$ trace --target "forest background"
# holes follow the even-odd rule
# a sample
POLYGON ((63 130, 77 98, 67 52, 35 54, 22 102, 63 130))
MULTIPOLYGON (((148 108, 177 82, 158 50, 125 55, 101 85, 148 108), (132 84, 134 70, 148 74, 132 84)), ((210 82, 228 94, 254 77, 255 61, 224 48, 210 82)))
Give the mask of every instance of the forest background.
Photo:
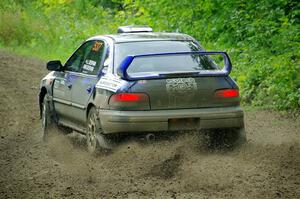
POLYGON ((296 0, 262 0, 258 1, 248 0, 182 0, 178 1, 170 0, 0 0, 0 48, 19 54, 36 57, 45 60, 59 59, 64 62, 81 42, 91 36, 102 34, 111 34, 116 33, 118 27, 122 25, 148 25, 156 31, 187 33, 197 39, 206 50, 214 50, 227 51, 233 62, 233 71, 231 75, 239 83, 243 103, 262 108, 281 110, 287 110, 293 113, 298 112, 300 108, 300 2, 296 0))

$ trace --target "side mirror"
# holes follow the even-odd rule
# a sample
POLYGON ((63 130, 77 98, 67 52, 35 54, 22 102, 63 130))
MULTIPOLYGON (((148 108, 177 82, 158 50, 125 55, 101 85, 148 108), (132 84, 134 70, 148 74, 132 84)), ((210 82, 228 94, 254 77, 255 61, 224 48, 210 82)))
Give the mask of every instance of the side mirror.
POLYGON ((62 71, 63 67, 60 60, 56 60, 52 61, 49 61, 47 64, 47 69, 51 71, 62 71))

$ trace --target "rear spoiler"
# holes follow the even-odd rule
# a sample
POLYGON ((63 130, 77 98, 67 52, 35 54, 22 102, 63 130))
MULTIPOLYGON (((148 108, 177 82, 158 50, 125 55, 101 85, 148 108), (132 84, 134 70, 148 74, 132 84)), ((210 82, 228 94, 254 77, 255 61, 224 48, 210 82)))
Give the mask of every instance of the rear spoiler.
MULTIPOLYGON (((189 73, 191 75, 189 76, 200 77, 208 77, 223 76, 227 76, 230 74, 232 67, 230 59, 227 53, 225 52, 215 52, 195 51, 193 52, 182 52, 168 53, 150 54, 130 55, 125 58, 121 63, 117 71, 118 74, 122 79, 130 81, 142 80, 151 79, 160 79, 167 78, 168 75, 172 75, 174 73, 162 74, 154 74, 139 76, 132 77, 128 75, 127 70, 135 58, 144 57, 168 56, 186 55, 191 54, 208 55, 212 55, 219 54, 223 56, 225 64, 223 70, 213 71, 206 70, 193 72, 189 73)), ((175 71, 174 74, 179 74, 180 72, 175 71)), ((183 73, 187 74, 186 72, 183 73)))

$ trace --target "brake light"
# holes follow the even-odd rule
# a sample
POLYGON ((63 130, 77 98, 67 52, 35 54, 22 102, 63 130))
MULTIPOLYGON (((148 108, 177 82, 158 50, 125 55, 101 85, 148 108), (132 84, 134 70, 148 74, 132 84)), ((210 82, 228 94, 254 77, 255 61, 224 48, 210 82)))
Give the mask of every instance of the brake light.
POLYGON ((109 105, 111 109, 128 110, 149 110, 150 108, 149 98, 147 94, 143 93, 117 93, 119 94, 114 94, 110 97, 109 101, 109 105))
POLYGON ((237 89, 224 89, 222 90, 218 90, 215 92, 215 96, 221 98, 234 98, 239 97, 239 90, 237 89))
POLYGON ((148 98, 145 94, 137 93, 118 93, 120 94, 116 94, 111 97, 111 101, 118 102, 133 102, 144 101, 148 98))

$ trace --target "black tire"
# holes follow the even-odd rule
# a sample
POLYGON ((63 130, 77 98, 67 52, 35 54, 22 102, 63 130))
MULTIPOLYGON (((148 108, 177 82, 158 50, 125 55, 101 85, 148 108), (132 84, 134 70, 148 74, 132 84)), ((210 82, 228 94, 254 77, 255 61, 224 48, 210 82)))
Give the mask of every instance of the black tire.
POLYGON ((49 96, 50 95, 46 94, 43 99, 42 110, 42 119, 41 117, 42 123, 42 127, 43 139, 44 141, 48 141, 50 136, 52 135, 56 128, 56 124, 53 119, 53 117, 51 113, 49 100, 49 96))
POLYGON ((246 143, 246 133, 244 128, 242 127, 243 128, 238 128, 218 129, 213 129, 205 130, 204 133, 204 141, 207 147, 213 149, 230 149, 237 148, 241 146, 245 143, 246 143))
POLYGON ((112 148, 112 143, 108 136, 104 134, 102 129, 101 126, 100 120, 97 114, 95 107, 91 107, 89 111, 87 120, 86 131, 87 148, 88 152, 95 155, 99 153, 100 152, 106 152, 111 150, 112 148))

